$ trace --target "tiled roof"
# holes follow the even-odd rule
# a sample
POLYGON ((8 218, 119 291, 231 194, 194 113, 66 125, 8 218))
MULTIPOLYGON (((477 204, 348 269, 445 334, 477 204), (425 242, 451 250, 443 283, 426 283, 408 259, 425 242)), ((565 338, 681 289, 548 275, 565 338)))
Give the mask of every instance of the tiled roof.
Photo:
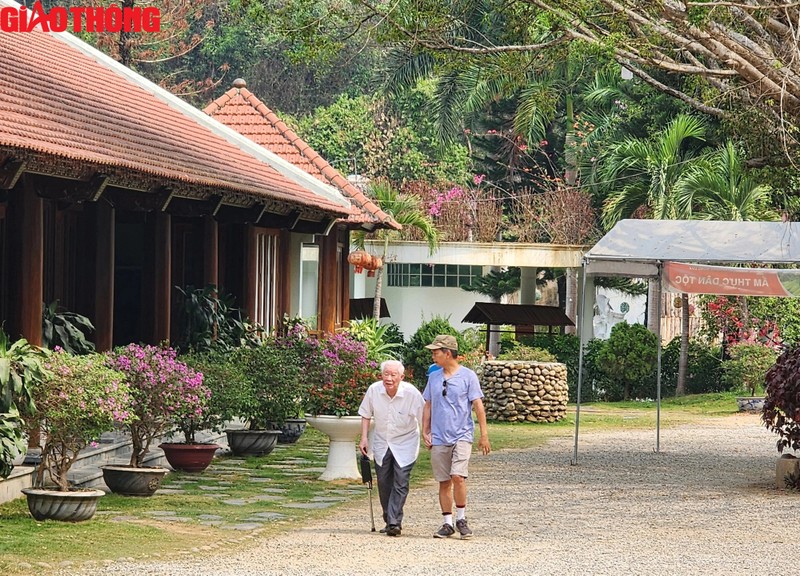
MULTIPOLYGON (((187 104, 67 34, 55 34, 34 31, 23 33, 0 33, 0 148, 12 148, 95 165, 101 170, 112 166, 140 174, 215 192, 239 194, 342 217, 353 213, 353 209, 334 187, 325 186, 187 104)), ((0 0, 0 6, 15 4, 0 0)))
POLYGON ((246 88, 244 80, 236 79, 232 88, 205 108, 206 113, 324 182, 337 187, 345 196, 349 198, 360 213, 352 215, 346 219, 346 223, 359 224, 377 224, 381 227, 397 229, 402 227, 315 151, 268 107, 246 88))

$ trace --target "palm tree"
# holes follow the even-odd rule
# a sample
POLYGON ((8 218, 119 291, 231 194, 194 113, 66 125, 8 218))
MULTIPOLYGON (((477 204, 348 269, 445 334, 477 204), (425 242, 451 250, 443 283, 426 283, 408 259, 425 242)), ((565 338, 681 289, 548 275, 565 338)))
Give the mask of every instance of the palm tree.
MULTIPOLYGON (((704 140, 705 126, 701 119, 687 115, 679 115, 662 131, 651 140, 629 138, 613 147, 604 159, 602 171, 603 179, 611 190, 604 204, 602 217, 604 226, 609 229, 619 220, 645 209, 655 219, 677 219, 689 216, 690 211, 685 202, 679 201, 682 180, 688 175, 693 162, 697 159, 691 146, 692 140, 704 140)), ((684 293, 681 297, 682 307, 682 325, 678 377, 676 395, 685 394, 685 381, 688 362, 689 327, 688 295, 684 293)), ((650 281, 648 292, 648 328, 655 333, 661 310, 657 309, 656 284, 650 281)))
POLYGON ((677 200, 682 212, 689 214, 692 219, 738 221, 751 220, 776 220, 780 216, 770 205, 772 190, 769 186, 758 183, 746 174, 738 152, 732 141, 728 140, 723 147, 707 153, 691 166, 676 187, 677 200))
MULTIPOLYGON (((418 196, 411 194, 401 194, 386 181, 378 180, 370 186, 374 202, 405 229, 409 228, 418 230, 428 245, 430 255, 434 252, 438 244, 439 234, 430 216, 426 213, 418 196)), ((376 285, 374 301, 373 316, 378 321, 380 317, 380 304, 382 291, 383 273, 387 259, 388 246, 390 239, 399 238, 399 231, 385 229, 377 232, 376 237, 384 240, 382 259, 384 265, 378 268, 376 275, 376 285)), ((354 245, 363 249, 366 236, 366 232, 354 232, 351 239, 354 245)))

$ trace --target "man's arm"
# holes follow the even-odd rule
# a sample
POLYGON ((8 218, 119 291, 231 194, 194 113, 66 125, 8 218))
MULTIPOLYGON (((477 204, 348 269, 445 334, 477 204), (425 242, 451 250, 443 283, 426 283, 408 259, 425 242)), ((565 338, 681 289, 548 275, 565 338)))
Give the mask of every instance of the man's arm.
POLYGON ((423 411, 422 424, 422 428, 423 440, 427 448, 430 449, 432 445, 431 424, 431 401, 425 401, 423 411))
POLYGON ((491 447, 488 435, 488 430, 485 411, 482 399, 478 398, 472 402, 472 407, 476 415, 480 432, 480 437, 478 443, 479 448, 484 455, 490 454, 491 447))
POLYGON ((360 452, 364 455, 368 455, 368 435, 371 418, 363 417, 362 415, 361 425, 361 437, 359 445, 360 452))

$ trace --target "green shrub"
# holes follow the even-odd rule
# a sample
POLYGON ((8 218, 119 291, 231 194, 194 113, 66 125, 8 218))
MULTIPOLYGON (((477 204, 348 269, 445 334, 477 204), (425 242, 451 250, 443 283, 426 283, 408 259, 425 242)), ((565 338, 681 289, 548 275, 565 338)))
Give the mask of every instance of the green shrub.
POLYGON ((403 357, 407 373, 406 380, 410 380, 407 372, 411 372, 411 380, 419 389, 424 389, 427 382, 427 370, 432 362, 431 351, 424 347, 433 341, 438 334, 447 334, 455 336, 459 346, 459 354, 464 354, 470 352, 468 346, 463 337, 449 322, 449 317, 434 316, 431 320, 424 322, 414 334, 406 345, 403 357))
POLYGON ((390 325, 380 325, 376 319, 372 318, 363 318, 365 319, 351 321, 349 326, 348 331, 353 337, 366 345, 367 349, 367 358, 378 364, 386 360, 395 359, 399 357, 402 350, 402 343, 393 342, 386 336, 390 325))
POLYGON ((604 344, 598 353, 597 364, 601 372, 614 381, 621 383, 623 390, 622 400, 628 400, 634 397, 639 397, 644 392, 637 387, 652 377, 657 365, 657 336, 641 324, 629 324, 622 322, 613 327, 609 338, 604 344))
POLYGON ((759 343, 742 343, 731 344, 728 348, 730 359, 722 363, 722 381, 729 390, 747 392, 751 397, 762 391, 765 383, 765 375, 769 369, 776 361, 778 354, 774 349, 759 343))
POLYGON ((524 345, 518 345, 509 351, 499 355, 497 360, 515 360, 522 361, 545 362, 557 362, 557 357, 548 351, 541 348, 532 347, 524 345))
MULTIPOLYGON (((720 392, 726 389, 721 380, 721 365, 720 356, 721 352, 719 346, 708 344, 698 339, 690 339, 689 343, 687 372, 686 377, 686 394, 695 394, 720 392)), ((680 351, 680 335, 671 341, 663 348, 662 357, 662 397, 674 394, 676 389, 680 351)), ((647 396, 655 398, 655 379, 652 378, 652 392, 647 396)))

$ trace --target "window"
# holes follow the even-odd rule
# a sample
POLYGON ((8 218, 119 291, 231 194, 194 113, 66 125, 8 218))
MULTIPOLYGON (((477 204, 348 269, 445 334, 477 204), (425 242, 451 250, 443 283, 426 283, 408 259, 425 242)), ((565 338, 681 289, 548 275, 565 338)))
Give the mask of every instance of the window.
POLYGON ((447 264, 393 263, 389 263, 386 268, 388 286, 401 287, 459 287, 463 284, 469 284, 476 278, 483 275, 483 267, 479 266, 447 264))

